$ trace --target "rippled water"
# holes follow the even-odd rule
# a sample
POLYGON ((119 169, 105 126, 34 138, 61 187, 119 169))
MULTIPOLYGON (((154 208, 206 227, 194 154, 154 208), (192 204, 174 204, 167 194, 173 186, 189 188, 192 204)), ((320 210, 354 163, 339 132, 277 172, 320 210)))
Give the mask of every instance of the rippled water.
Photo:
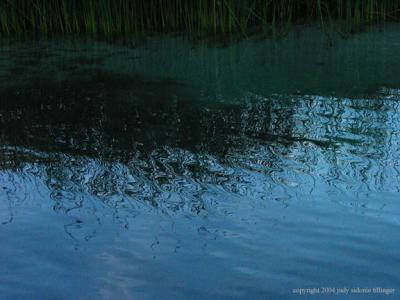
POLYGON ((143 43, 127 46, 80 40, 2 41, 0 49, 0 252, 0 299, 309 299, 310 295, 298 296, 296 288, 321 288, 312 298, 335 299, 342 296, 322 293, 322 287, 341 288, 387 288, 383 292, 349 293, 348 298, 378 299, 399 297, 400 201, 400 91, 400 27, 393 26, 354 36, 346 40, 335 38, 333 48, 327 47, 325 35, 312 28, 302 28, 280 41, 253 40, 225 45, 212 45, 205 41, 196 44, 177 38, 153 38, 143 43))

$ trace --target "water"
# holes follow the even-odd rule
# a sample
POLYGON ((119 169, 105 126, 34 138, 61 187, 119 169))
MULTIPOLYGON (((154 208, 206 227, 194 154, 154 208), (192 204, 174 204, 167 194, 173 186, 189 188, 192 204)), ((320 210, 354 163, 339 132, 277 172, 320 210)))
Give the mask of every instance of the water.
POLYGON ((82 40, 2 41, 0 49, 0 239, 0 299, 310 299, 339 299, 338 288, 368 288, 372 290, 349 291, 346 299, 396 299, 399 293, 400 165, 400 59, 400 26, 389 26, 344 39, 333 36, 333 47, 328 47, 325 35, 313 28, 300 28, 278 41, 253 39, 225 45, 214 45, 206 41, 195 43, 172 37, 150 38, 147 42, 129 46, 82 40), (302 296, 297 293, 299 288, 317 288, 302 296))

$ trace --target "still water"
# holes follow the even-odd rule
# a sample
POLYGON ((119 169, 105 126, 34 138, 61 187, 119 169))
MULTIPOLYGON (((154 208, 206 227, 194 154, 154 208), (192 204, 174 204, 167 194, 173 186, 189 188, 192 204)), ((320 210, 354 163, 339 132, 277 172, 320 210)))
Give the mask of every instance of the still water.
POLYGON ((400 290, 400 27, 389 26, 372 30, 344 39, 333 34, 331 48, 324 33, 314 28, 298 28, 278 41, 255 38, 239 42, 215 44, 208 41, 192 42, 176 37, 154 38, 127 45, 77 39, 57 39, 34 41, 0 40, 0 299, 311 299, 340 299, 337 288, 366 288, 371 290, 348 292, 344 299, 398 299, 400 290), (301 297, 298 288, 314 288, 301 297))

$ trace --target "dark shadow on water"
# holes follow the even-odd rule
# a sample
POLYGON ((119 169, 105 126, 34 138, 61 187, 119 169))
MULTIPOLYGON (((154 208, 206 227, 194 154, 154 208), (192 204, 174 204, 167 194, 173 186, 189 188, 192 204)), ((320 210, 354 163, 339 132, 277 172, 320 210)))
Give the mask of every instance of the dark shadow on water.
MULTIPOLYGON (((263 139, 271 139, 278 135, 290 135, 291 124, 285 124, 281 132, 269 132, 271 109, 271 102, 235 104, 211 103, 200 103, 185 84, 169 78, 148 78, 143 76, 126 74, 92 68, 88 70, 79 70, 70 72, 68 78, 61 80, 38 76, 23 84, 0 89, 0 97, 1 139, 3 144, 18 146, 45 152, 58 152, 76 155, 83 155, 113 160, 128 160, 138 144, 145 153, 165 145, 218 156, 223 156, 234 143, 237 148, 237 140, 245 141, 244 137, 263 139)), ((282 110, 282 114, 291 113, 287 110, 282 110)), ((281 119, 290 120, 289 115, 281 119)))

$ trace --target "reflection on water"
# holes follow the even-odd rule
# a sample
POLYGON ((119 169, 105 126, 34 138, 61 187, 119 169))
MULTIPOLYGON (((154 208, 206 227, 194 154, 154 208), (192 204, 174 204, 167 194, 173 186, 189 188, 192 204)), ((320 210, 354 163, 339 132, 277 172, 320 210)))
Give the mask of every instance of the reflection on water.
MULTIPOLYGON (((262 78, 269 78, 270 71, 250 68, 253 61, 258 63, 272 53, 267 41, 229 46, 231 65, 225 62, 227 48, 178 48, 168 38, 158 52, 155 40, 146 46, 130 49, 88 43, 54 44, 48 41, 30 45, 19 43, 5 45, 0 53, 3 78, 0 88, 0 235, 5 243, 0 249, 0 295, 15 299, 46 297, 121 299, 188 298, 291 299, 293 288, 329 286, 398 288, 399 238, 399 166, 400 98, 395 79, 386 76, 395 70, 382 68, 380 74, 370 74, 356 83, 350 98, 338 95, 348 90, 339 79, 320 78, 317 83, 306 76, 294 84, 284 82, 293 67, 291 59, 276 72, 276 88, 288 91, 277 93, 262 78), (150 61, 157 57, 159 66, 157 75, 150 61), (175 62, 162 61, 173 52, 177 57, 175 62), (246 69, 241 62, 247 58, 250 66, 246 69), (261 45, 270 52, 260 54, 261 45)), ((395 42, 381 49, 375 43, 378 35, 371 34, 358 40, 375 50, 373 59, 383 59, 378 52, 389 54, 400 47, 395 42)), ((327 69, 338 59, 331 51, 302 46, 310 52, 318 51, 327 69)), ((282 42, 280 53, 290 53, 290 46, 301 44, 305 37, 282 42)), ((346 66, 336 67, 351 76, 346 66)), ((305 72, 300 62, 295 72, 305 72)), ((396 31, 378 36, 392 37, 396 31)))

